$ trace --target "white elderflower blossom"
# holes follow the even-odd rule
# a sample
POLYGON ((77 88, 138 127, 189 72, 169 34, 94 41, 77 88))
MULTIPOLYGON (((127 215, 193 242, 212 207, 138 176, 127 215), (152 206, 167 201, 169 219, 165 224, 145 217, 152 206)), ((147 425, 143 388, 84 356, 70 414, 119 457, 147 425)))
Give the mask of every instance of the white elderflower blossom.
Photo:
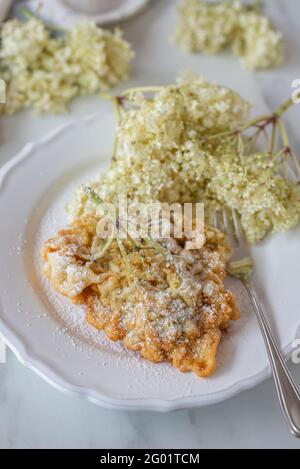
POLYGON ((100 89, 104 90, 110 88, 127 79, 129 74, 129 63, 133 56, 131 46, 124 39, 120 29, 116 29, 113 34, 109 31, 101 29, 94 23, 83 23, 77 25, 73 28, 68 36, 66 43, 66 47, 70 52, 70 61, 80 67, 80 75, 78 78, 78 83, 83 94, 92 93, 100 89))
POLYGON ((213 200, 217 200, 220 205, 236 209, 241 216, 241 221, 248 239, 252 243, 258 242, 270 232, 283 232, 289 230, 299 222, 300 216, 300 192, 299 187, 278 173, 273 157, 264 153, 256 153, 242 157, 233 153, 224 153, 221 158, 209 157, 210 164, 211 178, 207 186, 207 195, 213 200))
POLYGON ((259 14, 252 12, 248 12, 241 15, 239 19, 239 32, 236 37, 233 44, 233 50, 235 54, 241 58, 241 62, 244 67, 250 70, 255 70, 271 68, 280 65, 283 61, 284 54, 283 37, 282 33, 276 30, 267 18, 259 14))
POLYGON ((40 112, 51 112, 58 113, 65 112, 70 101, 77 96, 89 94, 108 89, 127 79, 129 75, 131 61, 134 55, 130 45, 123 39, 121 31, 117 29, 113 33, 99 28, 94 23, 88 22, 76 26, 62 37, 53 38, 45 25, 38 18, 32 18, 24 23, 17 20, 6 21, 1 30, 0 68, 1 76, 7 83, 7 103, 1 107, 1 111, 6 114, 13 114, 25 108, 33 108, 40 112))
POLYGON ((43 52, 46 44, 51 43, 49 31, 46 29, 43 23, 33 18, 27 22, 23 23, 16 19, 4 23, 1 29, 1 49, 0 54, 1 60, 11 64, 12 72, 16 73, 23 70, 26 70, 27 64, 31 64, 38 60, 40 56, 43 52))
POLYGON ((175 32, 174 39, 182 49, 189 53, 200 52, 214 54, 231 45, 235 54, 240 57, 242 65, 246 68, 252 70, 265 69, 277 66, 282 63, 284 54, 283 39, 282 33, 276 30, 267 17, 264 16, 258 3, 247 5, 239 1, 227 1, 208 3, 203 0, 184 0, 180 10, 180 20, 175 32))
MULTIPOLYGON (((225 205, 236 209, 240 214, 245 232, 250 242, 258 242, 270 232, 286 231, 296 225, 300 218, 300 186, 280 174, 278 162, 270 151, 257 153, 255 149, 242 152, 237 147, 247 147, 247 139, 240 145, 241 136, 237 129, 248 125, 247 121, 250 105, 231 90, 206 81, 202 78, 188 75, 175 85, 145 90, 154 92, 153 100, 143 95, 144 89, 128 90, 119 100, 127 104, 119 110, 121 115, 116 137, 116 149, 110 169, 104 174, 92 181, 89 185, 107 202, 117 203, 119 195, 127 196, 131 200, 145 203, 150 202, 184 203, 189 202, 206 202, 206 213, 210 207, 220 207, 225 205)), ((73 218, 95 211, 95 206, 88 198, 84 190, 80 188, 68 210, 73 218)))
POLYGON ((239 1, 234 2, 230 1, 219 3, 207 3, 201 0, 185 0, 180 9, 180 22, 175 32, 174 39, 185 51, 190 53, 197 52, 202 52, 212 54, 216 53, 228 46, 232 41, 238 21, 238 15, 242 7, 239 1))

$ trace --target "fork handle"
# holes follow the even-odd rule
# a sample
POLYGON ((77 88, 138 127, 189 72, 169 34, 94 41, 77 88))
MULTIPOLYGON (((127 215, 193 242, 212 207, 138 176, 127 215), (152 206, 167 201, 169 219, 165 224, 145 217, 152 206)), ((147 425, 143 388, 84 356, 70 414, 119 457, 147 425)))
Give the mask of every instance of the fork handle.
POLYGON ((244 285, 250 298, 256 314, 263 336, 269 357, 281 409, 291 432, 296 438, 300 438, 300 395, 280 352, 272 334, 263 311, 259 303, 257 295, 253 286, 250 282, 243 281, 244 285))

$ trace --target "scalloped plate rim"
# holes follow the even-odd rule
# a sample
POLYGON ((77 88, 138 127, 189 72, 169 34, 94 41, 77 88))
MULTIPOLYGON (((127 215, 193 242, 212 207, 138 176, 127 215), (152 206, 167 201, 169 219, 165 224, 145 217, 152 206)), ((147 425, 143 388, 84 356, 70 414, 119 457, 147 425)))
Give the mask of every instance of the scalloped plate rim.
MULTIPOLYGON (((32 370, 52 386, 69 395, 80 397, 108 409, 127 410, 134 411, 139 410, 163 412, 174 411, 187 408, 202 407, 213 405, 234 397, 242 392, 252 389, 267 379, 271 374, 271 369, 269 365, 260 372, 240 381, 234 383, 223 391, 211 393, 206 396, 180 397, 175 399, 139 398, 128 399, 114 398, 89 388, 74 384, 65 379, 61 373, 57 372, 53 366, 48 366, 35 354, 28 351, 29 348, 23 340, 19 338, 17 333, 10 328, 0 316, 0 336, 6 344, 12 351, 20 362, 28 368, 32 370)), ((25 145, 17 155, 0 168, 0 197, 5 180, 16 167, 32 155, 35 149, 51 141, 64 132, 75 126, 80 122, 86 123, 99 118, 102 114, 98 112, 77 119, 73 119, 63 124, 35 142, 30 142, 25 145)), ((284 355, 287 360, 292 352, 292 342, 284 347, 284 355)))

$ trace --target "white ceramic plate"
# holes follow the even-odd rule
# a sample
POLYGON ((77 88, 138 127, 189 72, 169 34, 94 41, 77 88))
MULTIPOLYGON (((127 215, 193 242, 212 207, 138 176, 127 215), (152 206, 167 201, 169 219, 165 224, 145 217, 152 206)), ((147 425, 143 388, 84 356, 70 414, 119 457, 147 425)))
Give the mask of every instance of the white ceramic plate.
MULTIPOLYGON (((115 123, 112 115, 97 114, 66 124, 36 144, 29 144, 8 164, 0 171, 0 211, 1 215, 0 272, 0 334, 22 362, 31 368, 53 385, 69 393, 79 395, 109 408, 165 411, 189 407, 209 405, 226 399, 261 382, 269 373, 268 360, 255 318, 238 284, 230 285, 236 290, 242 311, 242 319, 231 327, 230 331, 224 335, 218 357, 219 367, 215 376, 208 380, 202 380, 191 374, 182 374, 166 364, 154 365, 123 349, 122 345, 109 342, 103 334, 92 329, 84 320, 84 312, 51 290, 42 275, 39 251, 43 242, 66 224, 65 204, 69 201, 75 188, 108 165, 112 145, 115 123)), ((257 278, 262 304, 270 314, 273 331, 277 332, 280 345, 285 354, 289 354, 299 325, 300 241, 300 228, 287 234, 273 237, 253 251, 259 274, 257 278)))
POLYGON ((102 13, 96 14, 86 14, 83 12, 68 5, 68 0, 51 0, 51 2, 47 1, 33 0, 27 0, 16 6, 17 15, 22 6, 27 6, 35 11, 39 4, 42 3, 41 15, 45 19, 54 23, 66 27, 70 27, 81 21, 87 20, 92 20, 101 25, 105 25, 117 23, 128 19, 142 11, 149 2, 149 0, 115 0, 113 7, 105 9, 102 13))

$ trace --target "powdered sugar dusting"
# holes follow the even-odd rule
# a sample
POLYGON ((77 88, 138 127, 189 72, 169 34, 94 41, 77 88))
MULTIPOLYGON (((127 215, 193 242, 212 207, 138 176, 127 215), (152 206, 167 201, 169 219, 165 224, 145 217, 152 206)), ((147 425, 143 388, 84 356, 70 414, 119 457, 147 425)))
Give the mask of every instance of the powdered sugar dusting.
POLYGON ((35 315, 34 321, 29 314, 28 323, 35 322, 38 316, 40 321, 45 321, 51 330, 54 353, 59 356, 59 360, 69 363, 72 368, 72 377, 76 376, 76 381, 85 387, 89 386, 93 389, 101 389, 102 393, 122 399, 151 398, 175 399, 205 395, 215 388, 215 381, 222 380, 224 375, 231 367, 231 358, 235 345, 231 339, 231 333, 243 326, 243 320, 233 325, 230 333, 226 334, 220 348, 218 360, 220 364, 219 370, 214 377, 208 380, 199 378, 192 373, 183 374, 168 364, 153 364, 143 359, 138 355, 124 348, 121 343, 115 343, 107 339, 104 333, 96 330, 86 322, 84 308, 73 304, 67 299, 53 291, 48 281, 42 273, 43 266, 40 251, 45 241, 56 234, 67 223, 65 207, 72 195, 75 186, 90 179, 90 174, 81 177, 81 181, 73 181, 64 192, 60 194, 48 208, 39 222, 34 249, 34 257, 36 261, 36 272, 42 296, 47 309, 47 313, 42 312, 35 315))
MULTIPOLYGON (((88 368, 93 367, 95 375, 100 377, 105 373, 118 373, 128 377, 125 393, 133 396, 141 393, 144 389, 149 390, 145 393, 159 395, 163 390, 176 391, 176 396, 180 397, 189 396, 195 393, 194 387, 199 379, 191 373, 183 375, 168 364, 155 365, 143 359, 138 355, 124 348, 121 343, 108 340, 103 332, 99 332, 86 322, 84 307, 72 304, 69 299, 65 298, 54 291, 43 273, 43 264, 40 254, 41 249, 45 241, 66 225, 65 205, 68 200, 70 191, 67 191, 55 206, 51 207, 42 219, 37 235, 35 246, 36 271, 47 308, 49 317, 40 316, 41 321, 50 319, 56 323, 52 327, 53 344, 57 352, 61 354, 62 359, 67 358, 66 348, 75 355, 81 354, 81 360, 88 368)), ((76 373, 79 379, 86 380, 86 369, 80 367, 76 373)), ((201 380, 203 384, 206 380, 201 380)))

